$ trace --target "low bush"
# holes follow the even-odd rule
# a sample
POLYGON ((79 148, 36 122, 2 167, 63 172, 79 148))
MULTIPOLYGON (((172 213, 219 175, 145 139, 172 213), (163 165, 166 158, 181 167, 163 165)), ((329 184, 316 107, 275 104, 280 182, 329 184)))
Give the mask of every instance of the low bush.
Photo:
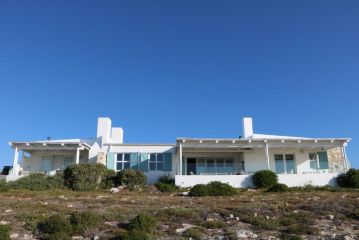
POLYGON ((197 240, 201 240, 202 232, 203 234, 203 229, 198 227, 192 227, 194 228, 190 228, 186 230, 183 234, 184 237, 191 239, 197 240))
POLYGON ((136 190, 140 190, 144 188, 146 184, 147 180, 146 174, 145 176, 144 173, 138 170, 130 169, 126 169, 121 171, 118 173, 118 180, 120 184, 126 187, 131 191, 136 190))
POLYGON ((9 190, 9 187, 5 180, 0 180, 0 192, 5 192, 9 190))
POLYGON ((200 197, 207 196, 228 196, 235 195, 237 192, 235 188, 234 188, 228 184, 215 181, 205 185, 203 184, 198 184, 192 187, 189 193, 190 196, 200 197))
POLYGON ((316 233, 316 229, 312 228, 312 227, 302 223, 288 226, 285 232, 291 234, 303 234, 312 235, 316 233))
POLYGON ((118 238, 121 240, 151 240, 153 239, 152 235, 146 232, 147 231, 139 230, 132 230, 132 231, 124 233, 123 235, 118 238))
POLYGON ((339 186, 345 188, 359 188, 359 169, 349 169, 347 172, 338 176, 337 181, 339 186))
POLYGON ((208 221, 203 224, 204 227, 209 229, 224 228, 226 225, 226 223, 220 220, 211 220, 213 221, 208 221))
POLYGON ((296 187, 290 187, 289 190, 291 191, 304 192, 319 191, 323 191, 336 192, 345 191, 345 189, 333 186, 328 185, 322 186, 304 185, 306 186, 296 187))
POLYGON ((30 175, 19 179, 13 182, 8 183, 9 188, 18 189, 30 190, 35 191, 43 191, 53 189, 63 189, 64 187, 64 181, 63 176, 62 174, 58 174, 54 176, 48 176, 44 174, 40 173, 36 173, 34 174, 30 174, 30 175))
POLYGON ((196 221, 201 219, 201 216, 197 209, 191 208, 166 208, 168 209, 163 209, 158 212, 157 217, 161 220, 168 222, 180 222, 184 220, 191 219, 192 221, 196 221))
POLYGON ((55 214, 57 215, 53 215, 41 222, 37 226, 41 236, 41 239, 50 240, 59 240, 57 239, 65 240, 69 240, 71 239, 72 231, 72 227, 69 220, 63 216, 61 215, 55 214))
POLYGON ((107 169, 106 171, 101 178, 101 182, 100 183, 99 188, 104 189, 110 189, 119 185, 118 180, 118 178, 115 171, 113 170, 107 169))
POLYGON ((217 181, 214 181, 207 184, 208 189, 209 187, 209 192, 210 196, 231 196, 236 194, 237 192, 235 188, 226 183, 222 183, 217 181))
POLYGON ((274 185, 267 190, 270 192, 285 192, 289 191, 289 189, 287 185, 279 183, 278 183, 274 185))
POLYGON ((160 183, 170 184, 175 185, 175 179, 170 176, 166 175, 164 175, 160 177, 159 180, 160 183))
POLYGON ((274 230, 278 229, 279 225, 280 225, 278 220, 272 219, 268 219, 262 216, 254 216, 250 217, 246 217, 245 219, 242 219, 243 221, 252 225, 255 226, 268 230, 274 230))
POLYGON ((179 187, 173 184, 171 184, 159 182, 160 183, 156 183, 155 185, 158 190, 162 192, 175 192, 179 190, 179 187))
POLYGON ((156 219, 148 215, 144 214, 139 214, 133 219, 129 222, 128 227, 129 232, 131 232, 135 230, 144 231, 148 233, 152 233, 155 229, 157 225, 157 223, 156 219))
POLYGON ((92 191, 98 189, 102 180, 103 180, 108 172, 108 169, 103 164, 91 163, 80 163, 82 164, 72 165, 65 169, 64 174, 64 178, 66 186, 67 186, 73 190, 78 191, 92 191))
POLYGON ((196 184, 198 185, 194 185, 190 190, 189 194, 190 196, 199 197, 209 196, 209 189, 207 185, 203 184, 196 184))
POLYGON ((260 188, 269 188, 278 183, 278 179, 277 174, 269 170, 261 170, 256 172, 253 174, 252 179, 255 186, 255 187, 260 188))
POLYGON ((72 226, 73 230, 74 233, 78 234, 82 234, 88 230, 89 230, 96 227, 100 224, 101 220, 101 216, 97 215, 96 213, 90 212, 83 212, 79 213, 72 213, 70 216, 70 222, 72 226))
POLYGON ((0 239, 3 240, 11 240, 9 231, 9 227, 4 225, 0 225, 0 239))

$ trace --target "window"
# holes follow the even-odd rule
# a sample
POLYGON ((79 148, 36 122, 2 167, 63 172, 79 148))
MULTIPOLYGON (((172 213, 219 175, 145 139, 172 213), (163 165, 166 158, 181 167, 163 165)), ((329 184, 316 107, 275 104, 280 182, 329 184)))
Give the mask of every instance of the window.
POLYGON ((116 170, 119 171, 123 170, 124 169, 129 169, 130 167, 130 154, 126 153, 127 154, 117 154, 116 161, 116 170))
POLYGON ((149 169, 151 171, 163 171, 164 165, 164 155, 161 153, 157 153, 159 154, 150 154, 149 169))
MULTIPOLYGON (((199 174, 231 174, 235 173, 235 166, 234 161, 233 159, 217 158, 218 159, 212 158, 197 158, 196 161, 197 161, 196 166, 196 173, 199 174)), ((188 167, 188 161, 187 163, 187 169, 188 167)))
POLYGON ((309 158, 310 168, 314 170, 317 170, 318 168, 318 160, 317 153, 309 153, 309 158))
POLYGON ((274 155, 275 163, 275 171, 277 174, 288 173, 296 173, 295 156, 294 154, 276 154, 274 155))

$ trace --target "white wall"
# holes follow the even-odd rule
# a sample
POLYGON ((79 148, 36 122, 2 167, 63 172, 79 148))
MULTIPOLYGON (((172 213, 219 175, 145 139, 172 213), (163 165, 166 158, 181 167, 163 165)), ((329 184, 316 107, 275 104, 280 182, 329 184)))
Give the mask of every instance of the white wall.
MULTIPOLYGON (((175 181, 176 185, 183 187, 189 187, 193 186, 197 184, 206 184, 212 181, 218 181, 229 184, 234 187, 239 188, 244 188, 253 187, 251 175, 186 175, 188 176, 180 175, 175 175, 175 181)), ((278 177, 279 182, 288 185, 289 187, 311 185, 315 186, 336 185, 336 178, 339 174, 332 174, 325 173, 321 174, 279 174, 278 177)))

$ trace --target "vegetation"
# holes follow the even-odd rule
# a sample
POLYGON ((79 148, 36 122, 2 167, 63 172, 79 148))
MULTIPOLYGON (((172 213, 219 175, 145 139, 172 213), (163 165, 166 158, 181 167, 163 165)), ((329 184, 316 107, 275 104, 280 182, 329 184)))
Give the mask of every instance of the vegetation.
POLYGON ((338 184, 340 187, 347 188, 359 188, 359 169, 349 169, 347 172, 347 173, 342 174, 337 178, 338 184))
POLYGON ((11 240, 8 226, 2 225, 0 225, 0 240, 11 240))
POLYGON ((72 227, 69 220, 63 216, 58 214, 51 216, 38 224, 38 229, 41 235, 41 238, 47 240, 59 240, 57 239, 69 240, 71 239, 72 231, 72 227))
POLYGON ((9 189, 9 187, 5 180, 0 180, 0 192, 7 192, 9 189))
POLYGON ((287 185, 279 183, 278 183, 274 185, 267 190, 270 192, 285 192, 289 191, 289 189, 287 185))
POLYGON ((118 173, 118 180, 120 184, 126 187, 131 191, 144 189, 145 186, 147 182, 147 178, 144 174, 144 173, 138 170, 130 169, 126 169, 121 171, 118 173))
POLYGON ((184 232, 183 236, 187 238, 197 240, 201 240, 202 233, 204 232, 202 228, 196 227, 192 227, 194 228, 190 228, 184 232))
POLYGON ((167 176, 165 175, 160 178, 158 183, 155 184, 156 188, 162 192, 175 192, 179 190, 179 187, 175 185, 175 180, 169 176, 167 176))
POLYGON ((278 179, 277 174, 269 170, 259 170, 261 171, 257 171, 254 175, 253 173, 252 179, 255 186, 255 187, 260 188, 269 188, 278 183, 278 179))
POLYGON ((198 197, 211 196, 231 196, 237 194, 237 193, 236 189, 232 187, 228 184, 215 181, 214 182, 210 182, 210 183, 205 185, 203 184, 199 184, 192 187, 189 193, 190 196, 198 197))
POLYGON ((148 233, 152 233, 156 227, 157 226, 157 222, 156 219, 148 215, 144 214, 140 214, 130 221, 128 225, 128 229, 129 231, 138 230, 142 230, 148 233))
POLYGON ((82 164, 72 165, 65 169, 64 174, 64 178, 66 186, 73 190, 78 191, 91 191, 99 189, 101 181, 106 178, 108 172, 107 168, 103 164, 91 163, 80 163, 82 164))
POLYGON ((72 226, 73 230, 73 233, 78 234, 82 234, 88 230, 96 227, 100 224, 101 220, 101 217, 97 214, 93 212, 82 212, 78 213, 72 213, 70 216, 70 222, 72 226))
POLYGON ((30 174, 30 175, 19 179, 13 182, 8 183, 8 187, 14 189, 20 189, 38 191, 44 191, 52 189, 60 189, 64 188, 64 183, 63 176, 62 174, 58 174, 54 176, 48 176, 44 174, 40 173, 36 173, 34 174, 30 174))

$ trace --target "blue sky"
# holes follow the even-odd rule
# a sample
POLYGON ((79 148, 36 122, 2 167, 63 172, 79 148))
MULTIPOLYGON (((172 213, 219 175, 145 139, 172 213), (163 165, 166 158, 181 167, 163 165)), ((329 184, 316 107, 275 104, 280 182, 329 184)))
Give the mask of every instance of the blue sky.
POLYGON ((48 136, 55 138, 93 137, 96 133, 97 116, 111 116, 114 125, 124 127, 125 142, 173 143, 176 137, 237 137, 242 134, 241 120, 243 116, 253 116, 255 132, 314 137, 353 137, 348 149, 349 157, 355 167, 359 167, 359 82, 359 1, 353 1, 200 1, 146 1, 2 1, 0 3, 0 107, 1 111, 0 130, 0 165, 12 163, 13 152, 7 142, 11 140, 33 140, 44 139, 48 136))

